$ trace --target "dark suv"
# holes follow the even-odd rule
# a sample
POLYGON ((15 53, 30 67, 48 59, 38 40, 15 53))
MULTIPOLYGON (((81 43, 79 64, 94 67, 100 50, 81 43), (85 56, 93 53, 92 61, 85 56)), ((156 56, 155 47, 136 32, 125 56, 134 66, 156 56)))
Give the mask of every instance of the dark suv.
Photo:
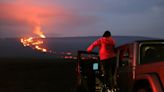
POLYGON ((115 74, 118 87, 120 91, 121 92, 164 92, 164 71, 163 73, 164 67, 164 40, 144 40, 140 41, 137 41, 127 44, 121 46, 117 48, 117 66, 116 70, 117 70, 116 74, 115 74))
MULTIPOLYGON (((143 40, 141 41, 137 41, 126 44, 123 45, 116 48, 117 58, 116 62, 115 75, 114 73, 115 84, 114 91, 111 92, 164 92, 164 71, 163 73, 164 67, 164 40, 143 40)), ((104 85, 99 79, 100 69, 98 55, 97 53, 88 53, 85 51, 78 51, 78 54, 77 71, 78 87, 80 87, 80 92, 107 92, 106 90, 102 90, 104 89, 104 85), (85 54, 89 57, 87 57, 82 54, 85 54), (91 54, 95 55, 96 56, 91 56, 91 54)))

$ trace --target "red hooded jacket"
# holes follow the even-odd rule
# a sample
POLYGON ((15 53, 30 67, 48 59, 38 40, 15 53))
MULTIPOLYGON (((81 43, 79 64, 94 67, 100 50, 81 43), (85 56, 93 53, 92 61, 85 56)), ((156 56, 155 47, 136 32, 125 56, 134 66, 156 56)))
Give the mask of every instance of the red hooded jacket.
POLYGON ((115 57, 114 47, 115 45, 115 41, 111 38, 113 37, 102 37, 98 39, 91 44, 87 49, 88 52, 91 52, 94 48, 98 46, 99 48, 99 52, 100 60, 105 60, 110 58, 115 57))

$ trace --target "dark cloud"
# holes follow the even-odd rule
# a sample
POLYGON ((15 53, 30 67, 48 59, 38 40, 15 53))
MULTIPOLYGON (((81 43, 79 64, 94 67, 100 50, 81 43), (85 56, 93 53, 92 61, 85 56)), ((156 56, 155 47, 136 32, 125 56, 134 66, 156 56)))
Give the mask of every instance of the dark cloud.
MULTIPOLYGON (((49 36, 68 36, 75 35, 73 36, 79 35, 77 36, 84 35, 94 35, 101 34, 107 29, 110 27, 111 30, 114 35, 137 35, 154 36, 158 36, 163 37, 163 31, 164 17, 163 19, 164 13, 164 0, 69 0, 69 3, 65 0, 48 0, 34 1, 30 0, 30 1, 27 0, 28 4, 25 5, 23 4, 18 7, 14 9, 15 6, 8 5, 11 7, 5 8, 0 8, 1 12, 0 19, 0 29, 14 30, 16 34, 22 34, 26 32, 18 31, 16 30, 21 29, 30 32, 32 31, 26 30, 26 26, 30 25, 30 21, 28 19, 32 18, 36 21, 40 21, 43 28, 43 32, 49 36), (155 33, 156 30, 159 33, 155 33), (33 3, 31 4, 29 6, 29 3, 33 3)), ((20 0, 14 0, 12 2, 17 1, 22 1, 20 0)), ((8 31, 2 33, 6 33, 10 31, 8 31)), ((11 2, 9 0, 6 2, 11 2)))
POLYGON ((1 22, 0 20, 0 27, 5 26, 23 26, 28 24, 27 21, 14 19, 12 18, 4 19, 0 18, 1 22))
POLYGON ((115 14, 115 13, 118 14, 133 14, 140 13, 149 12, 147 11, 151 12, 151 9, 154 7, 161 7, 159 8, 164 9, 164 0, 107 0, 109 1, 105 0, 101 0, 102 1, 98 1, 100 2, 96 4, 100 4, 98 5, 90 3, 86 9, 88 8, 94 11, 94 10, 97 11, 106 13, 115 14))

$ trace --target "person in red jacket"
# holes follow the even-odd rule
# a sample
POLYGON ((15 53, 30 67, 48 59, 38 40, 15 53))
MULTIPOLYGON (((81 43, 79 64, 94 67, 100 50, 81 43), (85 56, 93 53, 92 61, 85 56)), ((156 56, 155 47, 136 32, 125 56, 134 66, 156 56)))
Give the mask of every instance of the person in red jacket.
POLYGON ((106 82, 105 83, 109 89, 112 89, 113 83, 114 68, 115 60, 115 56, 116 56, 115 52, 114 48, 115 50, 115 42, 111 35, 111 32, 109 31, 105 31, 103 35, 104 36, 99 38, 91 44, 87 49, 87 52, 91 52, 95 47, 99 47, 99 52, 100 62, 102 74, 103 75, 105 80, 102 82, 106 82))

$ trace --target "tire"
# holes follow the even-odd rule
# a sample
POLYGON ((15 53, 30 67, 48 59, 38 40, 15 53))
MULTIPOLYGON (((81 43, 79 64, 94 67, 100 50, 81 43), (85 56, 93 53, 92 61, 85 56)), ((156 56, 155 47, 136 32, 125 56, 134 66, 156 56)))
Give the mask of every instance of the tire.
POLYGON ((149 84, 141 84, 141 85, 137 87, 134 91, 135 92, 152 92, 152 90, 149 84))
POLYGON ((141 87, 139 88, 138 88, 136 92, 152 92, 152 90, 150 88, 146 87, 141 87))

